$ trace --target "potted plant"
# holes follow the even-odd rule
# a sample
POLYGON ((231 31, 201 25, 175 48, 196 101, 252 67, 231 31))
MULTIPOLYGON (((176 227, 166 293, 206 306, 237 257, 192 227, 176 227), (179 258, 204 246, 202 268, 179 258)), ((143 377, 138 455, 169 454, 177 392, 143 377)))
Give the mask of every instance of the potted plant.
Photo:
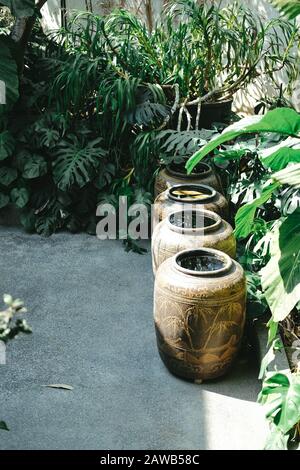
POLYGON ((207 128, 215 121, 226 122, 230 117, 233 95, 259 77, 267 76, 272 79, 275 72, 285 70, 291 77, 296 75, 296 60, 293 54, 293 47, 298 37, 298 31, 296 25, 280 18, 263 23, 254 12, 236 2, 228 6, 209 5, 192 0, 178 0, 170 2, 160 21, 150 33, 143 23, 126 11, 121 10, 111 15, 105 23, 104 32, 109 47, 114 54, 115 65, 123 76, 136 76, 143 82, 152 84, 163 89, 170 111, 169 119, 165 120, 163 126, 169 125, 177 130, 207 128))

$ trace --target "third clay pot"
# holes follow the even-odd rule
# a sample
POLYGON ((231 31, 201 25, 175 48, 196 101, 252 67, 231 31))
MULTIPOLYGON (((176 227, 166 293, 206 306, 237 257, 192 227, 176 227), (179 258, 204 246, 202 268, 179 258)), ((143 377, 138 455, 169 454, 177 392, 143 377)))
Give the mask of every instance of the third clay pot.
POLYGON ((202 247, 214 248, 227 253, 230 257, 235 258, 236 254, 236 242, 231 225, 222 219, 218 214, 205 210, 190 210, 188 211, 180 211, 172 213, 157 225, 152 236, 152 262, 154 275, 161 264, 167 259, 181 251, 188 249, 196 249, 202 247))

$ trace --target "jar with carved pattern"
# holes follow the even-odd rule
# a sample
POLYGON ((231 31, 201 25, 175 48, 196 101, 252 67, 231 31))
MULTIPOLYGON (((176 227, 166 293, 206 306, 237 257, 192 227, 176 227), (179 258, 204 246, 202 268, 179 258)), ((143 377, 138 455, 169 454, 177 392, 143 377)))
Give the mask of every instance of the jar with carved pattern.
POLYGON ((225 220, 228 218, 228 204, 226 198, 221 194, 211 187, 203 184, 184 184, 173 186, 157 196, 154 203, 154 207, 153 228, 161 221, 170 214, 182 210, 191 210, 204 209, 209 210, 218 214, 225 220))
POLYGON ((230 368, 238 352, 243 334, 245 319, 246 297, 246 283, 243 268, 226 254, 217 250, 205 248, 194 250, 185 250, 163 262, 157 272, 155 282, 154 305, 154 317, 158 348, 161 358, 169 370, 174 374, 183 378, 199 381, 216 378, 224 375, 230 368))
POLYGON ((215 173, 209 164, 202 162, 199 163, 191 174, 187 174, 185 167, 185 162, 181 163, 173 163, 160 170, 156 178, 155 183, 154 193, 156 197, 170 187, 179 184, 205 184, 222 193, 223 191, 220 178, 215 173))
POLYGON ((210 211, 197 209, 197 210, 178 211, 169 215, 156 226, 152 236, 152 262, 154 275, 161 264, 167 259, 181 251, 188 249, 196 249, 202 247, 214 248, 227 253, 230 257, 235 258, 236 254, 236 242, 231 225, 220 217, 219 215, 210 211))

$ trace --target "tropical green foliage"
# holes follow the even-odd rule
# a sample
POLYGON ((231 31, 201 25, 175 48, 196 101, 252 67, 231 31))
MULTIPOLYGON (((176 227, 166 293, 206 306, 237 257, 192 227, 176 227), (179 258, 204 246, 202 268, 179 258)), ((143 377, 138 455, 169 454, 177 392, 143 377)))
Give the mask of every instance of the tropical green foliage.
POLYGON ((294 139, 290 138, 283 141, 277 146, 274 148, 267 149, 260 152, 260 157, 263 165, 269 168, 274 171, 279 171, 283 169, 290 163, 300 163, 300 148, 299 139, 294 139))
MULTIPOLYGON (((299 255, 299 211, 295 210, 285 218, 281 218, 272 231, 271 258, 268 264, 262 271, 263 286, 267 300, 273 314, 274 321, 278 322, 287 316, 300 299, 300 272, 298 259, 299 255)), ((300 188, 300 165, 298 161, 298 150, 283 145, 288 141, 284 141, 278 145, 269 147, 266 154, 266 150, 257 151, 262 164, 266 166, 265 174, 268 175, 263 184, 260 195, 239 209, 236 216, 236 226, 235 233, 238 238, 248 237, 255 229, 255 216, 258 210, 285 184, 296 189, 300 188), (281 168, 278 172, 271 173, 269 169, 276 169, 281 168)), ((256 116, 252 118, 247 118, 231 126, 201 149, 189 160, 187 167, 191 170, 199 161, 213 150, 227 141, 242 135, 267 132, 294 137, 287 142, 295 147, 300 145, 300 115, 293 110, 283 108, 272 111, 263 116, 256 116)), ((239 158, 245 155, 245 149, 238 156, 235 151, 230 157, 239 158)), ((223 154, 217 153, 218 157, 223 154)))
POLYGON ((187 109, 190 101, 211 93, 210 98, 217 99, 225 99, 257 77, 265 74, 271 78, 275 69, 286 67, 293 76, 295 71, 290 47, 298 35, 297 29, 282 20, 272 20, 265 23, 261 22, 253 12, 236 2, 225 7, 221 7, 192 0, 177 0, 170 3, 161 23, 151 32, 135 17, 122 10, 112 15, 104 27, 109 44, 116 55, 118 65, 123 68, 125 63, 129 73, 147 82, 168 86, 178 85, 181 97, 188 100, 187 109), (280 29, 283 33, 283 43, 279 38, 280 29), (293 38, 291 43, 285 41, 288 37, 293 38))
POLYGON ((289 18, 292 19, 300 15, 300 0, 271 0, 272 3, 284 14, 289 18))
MULTIPOLYGON (((189 172, 207 155, 221 145, 242 135, 258 133, 269 132, 300 138, 300 115, 292 109, 286 108, 279 108, 269 112, 265 115, 259 116, 251 116, 241 120, 225 129, 220 136, 217 136, 192 156, 189 160, 186 167, 189 172)), ((277 159, 280 160, 281 155, 277 155, 277 159)))
POLYGON ((57 150, 55 155, 56 159, 53 165, 53 179, 59 189, 65 191, 74 185, 78 186, 80 188, 84 187, 96 174, 102 158, 106 156, 106 151, 101 148, 102 139, 100 138, 90 141, 83 147, 76 136, 71 136, 69 139, 63 140, 57 145, 57 150))
POLYGON ((268 303, 272 312, 274 321, 278 322, 284 319, 287 315, 294 307, 300 299, 300 208, 296 210, 275 227, 270 248, 271 259, 266 266, 261 272, 262 280, 262 286, 268 303))
POLYGON ((15 149, 15 141, 12 135, 7 131, 3 131, 0 135, 0 160, 4 160, 12 155, 15 149))
POLYGON ((263 189, 261 195, 256 199, 250 203, 246 204, 240 208, 236 216, 236 225, 235 234, 237 238, 241 238, 246 237, 254 230, 254 221, 256 212, 258 208, 268 201, 275 190, 279 187, 279 183, 275 182, 276 183, 269 184, 263 189))
MULTIPOLYGON (((290 109, 282 108, 269 111, 265 116, 256 116, 244 119, 224 130, 222 134, 215 137, 192 156, 187 165, 189 172, 205 156, 211 155, 220 162, 234 162, 239 166, 252 161, 253 170, 257 166, 254 179, 250 181, 247 172, 242 181, 242 193, 234 181, 234 191, 239 196, 232 201, 238 200, 237 212, 235 220, 235 235, 240 239, 244 252, 240 261, 253 273, 259 273, 263 301, 267 303, 271 313, 269 324, 270 332, 269 337, 271 341, 276 335, 278 326, 300 303, 300 261, 299 257, 300 247, 300 199, 298 191, 300 187, 300 166, 299 159, 300 137, 300 118, 298 113, 290 109), (234 139, 238 139, 234 145, 223 146, 234 139)), ((259 401, 267 405, 267 417, 272 423, 272 432, 266 448, 286 448, 291 431, 300 418, 299 411, 300 401, 299 375, 281 371, 274 373, 267 371, 259 401)), ((274 357, 274 344, 262 364, 261 378, 267 368, 268 361, 274 357)), ((262 300, 260 294, 254 300, 262 300)))
POLYGON ((263 382, 262 390, 259 396, 259 401, 265 406, 267 411, 266 416, 272 423, 272 431, 269 436, 266 445, 266 450, 279 450, 288 449, 289 433, 300 420, 300 377, 299 373, 293 374, 289 371, 281 371, 277 372, 268 372, 263 382))
MULTIPOLYGON (((201 5, 193 0, 171 2, 161 21, 149 32, 142 22, 125 10, 120 10, 105 18, 90 14, 78 14, 65 28, 47 37, 36 27, 28 44, 22 74, 16 64, 10 38, 1 36, 0 79, 8 83, 7 72, 10 78, 7 90, 7 104, 1 106, 3 118, 0 124, 0 205, 3 209, 11 201, 20 211, 21 221, 26 229, 47 235, 61 228, 94 232, 97 219, 95 215, 97 204, 101 201, 113 201, 118 207, 118 196, 127 195, 134 201, 138 194, 147 202, 152 191, 155 174, 161 162, 167 163, 190 155, 207 141, 212 135, 198 130, 200 107, 198 99, 213 100, 231 97, 234 92, 262 74, 272 78, 274 69, 284 69, 292 81, 296 76, 296 61, 292 54, 292 46, 299 39, 295 25, 284 21, 273 20, 264 24, 250 11, 235 4, 225 7, 201 5), (195 99, 199 112, 196 120, 189 117, 195 99), (189 130, 186 134, 180 130, 184 121, 189 130)), ((34 2, 3 1, 17 17, 31 15, 34 2)))

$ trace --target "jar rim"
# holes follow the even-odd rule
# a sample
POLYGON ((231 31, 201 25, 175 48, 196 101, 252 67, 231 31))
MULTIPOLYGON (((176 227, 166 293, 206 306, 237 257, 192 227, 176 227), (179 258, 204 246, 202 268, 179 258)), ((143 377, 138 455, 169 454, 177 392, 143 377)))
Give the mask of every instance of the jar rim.
POLYGON ((209 164, 208 164, 204 162, 200 162, 196 167, 196 171, 188 175, 184 172, 178 171, 179 170, 173 168, 172 165, 177 165, 173 162, 166 166, 167 171, 171 174, 171 175, 176 176, 181 178, 186 177, 190 178, 205 177, 209 176, 212 172, 212 169, 209 164), (199 171, 202 167, 203 171, 199 171))
POLYGON ((216 196, 217 192, 216 190, 209 186, 204 184, 179 184, 171 187, 167 189, 167 197, 172 200, 182 203, 189 203, 198 204, 204 202, 210 201, 216 196), (203 197, 186 197, 182 198, 174 193, 179 190, 194 191, 203 193, 203 197))
POLYGON ((182 251, 173 257, 173 264, 175 265, 175 269, 180 271, 188 275, 196 276, 201 277, 216 277, 221 276, 225 274, 231 269, 233 262, 231 258, 226 254, 218 250, 211 248, 207 248, 203 247, 198 249, 190 249, 182 251), (211 259, 211 262, 215 262, 215 268, 207 270, 193 270, 181 265, 182 260, 186 260, 189 258, 204 258, 205 256, 211 259), (220 265, 217 264, 217 260, 218 261, 220 265))
POLYGON ((189 205, 186 209, 183 208, 182 210, 171 212, 168 216, 166 222, 168 226, 172 231, 184 234, 196 234, 212 232, 218 230, 222 223, 222 218, 217 214, 211 211, 204 209, 191 209, 189 205), (186 215, 194 217, 192 216, 196 213, 196 225, 199 221, 199 225, 194 227, 185 227, 184 224, 184 218, 186 215), (175 218, 182 219, 183 223, 180 227, 173 222, 175 218), (213 221, 212 225, 205 225, 205 219, 209 219, 213 221))

